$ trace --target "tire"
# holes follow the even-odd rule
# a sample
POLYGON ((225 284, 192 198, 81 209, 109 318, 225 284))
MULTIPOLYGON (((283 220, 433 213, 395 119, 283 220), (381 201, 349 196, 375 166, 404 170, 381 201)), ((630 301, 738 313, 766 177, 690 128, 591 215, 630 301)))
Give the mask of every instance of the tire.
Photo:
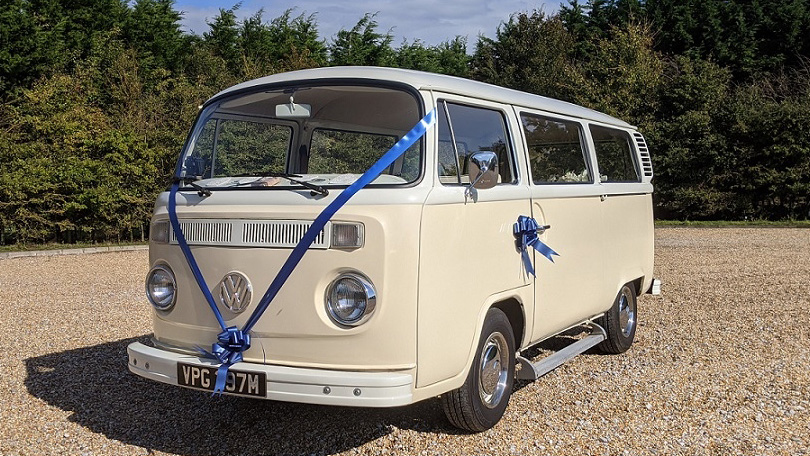
POLYGON ((458 428, 472 432, 481 432, 494 426, 502 417, 510 399, 515 373, 515 344, 512 326, 504 313, 499 309, 493 308, 488 311, 482 330, 474 360, 463 386, 456 390, 443 394, 441 398, 444 411, 451 424, 458 428))
POLYGON ((618 354, 623 353, 630 348, 634 340, 638 319, 637 297, 634 284, 632 282, 624 285, 619 292, 612 306, 605 315, 597 320, 597 323, 605 329, 607 336, 606 340, 600 343, 597 348, 604 353, 613 354, 618 354))

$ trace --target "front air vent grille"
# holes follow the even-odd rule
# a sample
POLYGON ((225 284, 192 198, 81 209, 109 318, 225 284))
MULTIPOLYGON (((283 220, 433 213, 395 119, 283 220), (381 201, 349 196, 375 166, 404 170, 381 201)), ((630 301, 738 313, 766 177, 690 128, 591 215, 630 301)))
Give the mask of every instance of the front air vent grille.
MULTIPOLYGON (((182 231, 189 245, 228 246, 249 247, 288 248, 295 247, 312 224, 312 221, 286 220, 208 220, 204 219, 190 220, 186 219, 179 222, 182 231)), ((310 247, 314 249, 328 249, 331 236, 331 222, 328 222, 318 235, 310 247)), ((170 240, 171 244, 177 244, 177 234, 172 230, 170 240)))
MULTIPOLYGON (((179 223, 182 231, 188 244, 211 245, 216 245, 231 242, 233 228, 232 224, 228 222, 214 221, 205 222, 195 221, 181 221, 179 223)), ((176 234, 172 231, 172 241, 176 242, 176 234)))
POLYGON ((636 132, 633 134, 640 154, 641 162, 641 166, 644 176, 649 177, 653 177, 653 170, 651 161, 651 157, 645 139, 641 133, 636 132))
MULTIPOLYGON (((242 234, 242 239, 243 245, 251 245, 262 246, 270 244, 276 247, 295 247, 312 224, 308 222, 286 221, 256 221, 254 222, 245 222, 242 234)), ((312 245, 312 248, 327 248, 324 230, 322 230, 316 238, 312 245)))

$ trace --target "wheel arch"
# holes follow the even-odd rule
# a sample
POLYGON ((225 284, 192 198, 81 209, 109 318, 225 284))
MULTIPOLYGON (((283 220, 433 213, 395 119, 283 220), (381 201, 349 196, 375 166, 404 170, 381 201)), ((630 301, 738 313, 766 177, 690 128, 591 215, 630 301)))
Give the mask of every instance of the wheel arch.
POLYGON ((490 309, 496 308, 504 312, 512 327, 515 337, 515 347, 518 348, 522 346, 522 339, 529 332, 525 329, 527 318, 525 314, 525 309, 519 291, 513 290, 496 294, 491 296, 484 302, 480 308, 478 317, 464 369, 453 378, 454 382, 459 384, 452 388, 458 387, 461 383, 459 379, 463 380, 472 367, 486 317, 490 309))
POLYGON ((644 279, 643 275, 642 277, 638 277, 637 279, 629 281, 634 284, 636 295, 640 296, 646 291, 642 289, 644 279))
POLYGON ((615 294, 626 284, 631 283, 634 285, 637 296, 639 296, 646 291, 645 284, 649 285, 652 279, 650 275, 646 275, 642 270, 633 269, 617 275, 613 280, 614 292, 615 294))
POLYGON ((496 294, 489 297, 480 308, 473 340, 468 354, 464 369, 459 375, 465 378, 473 364, 476 352, 487 315, 490 309, 496 308, 502 311, 507 317, 512 327, 515 338, 515 345, 516 349, 522 347, 522 340, 529 332, 526 327, 527 318, 523 301, 519 291, 513 290, 496 294))
POLYGON ((465 361, 462 368, 448 377, 434 383, 418 386, 414 392, 414 400, 420 400, 425 398, 437 396, 461 386, 473 364, 486 317, 490 309, 495 308, 500 310, 506 315, 515 334, 515 346, 518 350, 522 345, 522 338, 526 338, 531 332, 531 328, 526 327, 527 323, 533 322, 531 312, 533 308, 531 287, 521 287, 516 289, 508 290, 491 295, 481 303, 474 327, 470 326, 471 335, 465 361), (530 308, 525 309, 524 302, 529 302, 530 308))
MULTIPOLYGON (((493 303, 489 308, 496 308, 502 311, 507 317, 512 327, 515 340, 515 346, 519 347, 523 346, 523 340, 526 334, 526 320, 524 308, 520 301, 514 297, 510 297, 493 303)), ((485 316, 488 311, 488 308, 484 314, 485 316)))

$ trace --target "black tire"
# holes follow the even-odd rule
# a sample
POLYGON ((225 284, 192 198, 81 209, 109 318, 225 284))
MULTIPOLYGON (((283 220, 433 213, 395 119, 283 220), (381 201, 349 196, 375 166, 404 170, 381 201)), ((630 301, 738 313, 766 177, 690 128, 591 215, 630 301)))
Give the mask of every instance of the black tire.
POLYGON ((631 282, 622 287, 614 301, 613 305, 608 312, 597 320, 597 323, 604 328, 607 334, 607 338, 596 347, 604 353, 613 354, 619 354, 628 350, 631 346, 634 340, 638 319, 637 297, 634 284, 631 282))
POLYGON ((461 429, 472 432, 481 432, 494 426, 502 417, 510 399, 515 373, 515 343, 512 327, 506 315, 499 309, 492 308, 488 312, 482 330, 474 360, 464 384, 461 388, 442 395, 443 409, 450 423, 461 429), (506 360, 506 367, 502 365, 506 360), (486 377, 482 382, 482 376, 486 377))

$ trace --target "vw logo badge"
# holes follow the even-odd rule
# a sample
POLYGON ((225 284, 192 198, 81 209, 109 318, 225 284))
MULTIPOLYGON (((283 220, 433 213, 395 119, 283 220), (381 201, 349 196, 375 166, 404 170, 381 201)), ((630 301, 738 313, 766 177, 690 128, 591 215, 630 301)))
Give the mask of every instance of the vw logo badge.
POLYGON ((252 296, 252 287, 247 277, 241 273, 235 271, 227 274, 221 281, 218 286, 220 303, 235 313, 239 313, 246 309, 250 303, 252 296))

